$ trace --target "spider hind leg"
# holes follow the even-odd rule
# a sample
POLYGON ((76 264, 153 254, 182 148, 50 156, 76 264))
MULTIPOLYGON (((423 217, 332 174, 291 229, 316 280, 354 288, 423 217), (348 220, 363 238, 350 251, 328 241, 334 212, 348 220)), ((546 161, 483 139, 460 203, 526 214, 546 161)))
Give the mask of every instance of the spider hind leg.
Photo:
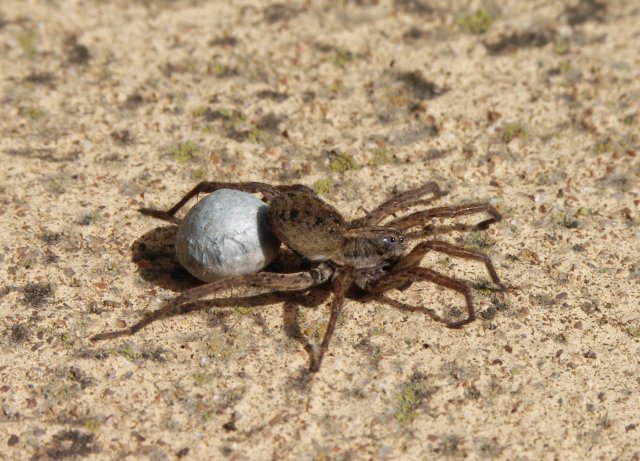
POLYGON ((302 190, 307 191, 313 191, 308 187, 300 184, 273 186, 265 183, 257 182, 209 182, 205 181, 198 184, 188 192, 173 206, 167 210, 161 210, 150 208, 141 208, 139 211, 143 214, 165 220, 169 220, 187 203, 194 197, 203 193, 211 193, 220 189, 230 189, 237 190, 249 193, 261 193, 267 200, 282 192, 302 190))
POLYGON ((170 301, 158 310, 152 312, 129 328, 101 333, 91 337, 91 342, 114 339, 119 337, 133 335, 151 323, 175 311, 182 305, 194 302, 206 296, 228 289, 237 288, 242 286, 261 289, 265 292, 276 291, 297 291, 306 289, 327 282, 333 273, 333 269, 328 264, 322 264, 306 272, 284 274, 263 272, 222 279, 190 289, 170 301))

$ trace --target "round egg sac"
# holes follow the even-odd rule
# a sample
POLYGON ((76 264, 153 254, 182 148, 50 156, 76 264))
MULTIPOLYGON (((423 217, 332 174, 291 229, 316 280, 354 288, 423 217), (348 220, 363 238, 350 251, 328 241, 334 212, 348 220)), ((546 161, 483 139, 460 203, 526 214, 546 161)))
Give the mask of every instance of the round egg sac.
POLYGON ((221 278, 258 272, 268 265, 278 254, 280 243, 272 233, 269 222, 267 205, 249 193, 228 189, 220 189, 208 195, 198 202, 187 214, 178 229, 176 240, 176 251, 178 260, 192 275, 205 282, 210 282, 221 278))

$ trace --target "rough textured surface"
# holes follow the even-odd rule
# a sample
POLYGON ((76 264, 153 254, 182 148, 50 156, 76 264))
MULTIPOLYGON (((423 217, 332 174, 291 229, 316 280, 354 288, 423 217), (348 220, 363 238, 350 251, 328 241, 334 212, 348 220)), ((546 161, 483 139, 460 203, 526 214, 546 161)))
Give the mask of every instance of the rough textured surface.
POLYGON ((268 207, 265 203, 248 193, 233 190, 221 189, 206 196, 192 207, 179 225, 176 237, 176 255, 179 262, 195 277, 206 282, 229 276, 248 274, 261 270, 274 260, 278 252, 280 244, 271 231, 269 224, 268 207))
MULTIPOLYGON (((640 8, 636 0, 493 1, 385 0, 282 2, 213 2, 197 0, 1 0, 0 15, 0 459, 336 459, 593 459, 629 461, 640 458, 640 316, 638 308, 640 273, 640 136, 640 8), (397 307, 397 302, 422 304, 445 312, 465 306, 459 296, 426 284, 392 294, 385 302, 348 300, 320 374, 307 375, 308 358, 295 333, 317 342, 329 318, 325 290, 297 298, 277 296, 199 304, 151 325, 135 336, 97 345, 87 341, 92 334, 128 325, 196 282, 172 256, 176 227, 137 213, 138 207, 168 206, 201 179, 310 184, 350 219, 395 193, 435 179, 450 193, 440 203, 490 200, 506 217, 485 233, 449 231, 436 237, 481 248, 495 260, 498 272, 511 290, 503 304, 483 289, 476 293, 480 319, 457 332, 397 307)), ((487 280, 481 265, 431 254, 424 265, 481 283, 487 280)), ((450 224, 435 221, 433 232, 450 224)))

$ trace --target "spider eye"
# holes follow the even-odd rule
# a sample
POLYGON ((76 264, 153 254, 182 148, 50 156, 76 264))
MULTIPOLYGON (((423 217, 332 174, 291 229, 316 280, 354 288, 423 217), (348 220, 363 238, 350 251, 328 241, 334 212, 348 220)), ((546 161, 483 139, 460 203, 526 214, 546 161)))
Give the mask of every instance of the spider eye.
POLYGON ((387 245, 393 245, 397 243, 397 242, 402 243, 403 243, 403 239, 402 237, 388 236, 389 237, 385 237, 381 240, 387 245))
POLYGON ((404 243, 404 238, 402 237, 400 237, 399 240, 400 243, 404 243))

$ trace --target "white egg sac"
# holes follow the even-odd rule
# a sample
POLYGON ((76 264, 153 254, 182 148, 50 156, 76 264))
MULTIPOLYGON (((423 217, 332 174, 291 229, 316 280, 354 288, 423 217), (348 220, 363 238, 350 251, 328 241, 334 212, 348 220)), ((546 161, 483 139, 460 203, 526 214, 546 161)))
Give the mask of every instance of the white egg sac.
POLYGON ((192 275, 205 282, 213 281, 221 278, 258 272, 269 264, 278 254, 280 243, 270 229, 267 205, 249 193, 228 189, 220 189, 208 195, 197 203, 188 213, 180 225, 176 237, 176 251, 178 260, 192 275))

